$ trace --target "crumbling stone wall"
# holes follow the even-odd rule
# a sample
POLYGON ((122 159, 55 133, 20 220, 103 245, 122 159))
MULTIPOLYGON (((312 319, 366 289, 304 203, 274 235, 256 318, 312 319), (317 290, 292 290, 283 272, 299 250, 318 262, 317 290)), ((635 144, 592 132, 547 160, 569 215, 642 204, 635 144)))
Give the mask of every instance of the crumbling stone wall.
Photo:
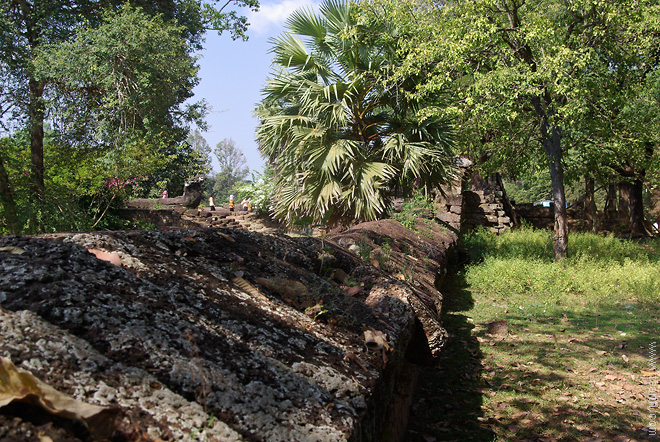
POLYGON ((437 198, 437 205, 436 218, 456 232, 472 229, 481 226, 487 227, 495 233, 500 233, 513 226, 513 221, 507 212, 505 204, 505 191, 495 176, 484 179, 476 172, 469 171, 471 164, 461 170, 460 178, 451 185, 443 189, 444 195, 437 198))
POLYGON ((463 207, 464 201, 463 197, 464 191, 473 163, 465 157, 457 157, 453 160, 457 170, 457 176, 450 184, 442 187, 435 200, 436 208, 435 218, 453 231, 457 233, 461 231, 464 218, 463 211, 463 207))
POLYGON ((483 226, 487 227, 493 232, 498 234, 512 227, 512 223, 511 218, 507 216, 502 202, 503 192, 499 190, 485 189, 486 190, 464 191, 463 228, 468 229, 483 226))
MULTIPOLYGON (((523 220, 533 227, 541 229, 548 229, 552 230, 554 227, 554 209, 551 203, 550 207, 528 203, 529 204, 519 204, 515 206, 517 212, 522 220, 523 220)), ((567 209, 567 220, 569 228, 574 231, 584 231, 590 228, 583 211, 574 209, 567 209)), ((601 222, 601 227, 611 225, 607 223, 601 222)))

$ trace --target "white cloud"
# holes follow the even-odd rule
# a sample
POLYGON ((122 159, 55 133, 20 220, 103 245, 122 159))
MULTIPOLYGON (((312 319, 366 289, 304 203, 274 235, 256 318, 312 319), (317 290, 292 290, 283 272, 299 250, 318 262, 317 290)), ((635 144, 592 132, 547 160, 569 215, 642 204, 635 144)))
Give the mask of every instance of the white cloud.
POLYGON ((318 3, 313 0, 285 0, 269 3, 261 2, 260 8, 258 12, 250 12, 248 15, 248 20, 250 24, 249 29, 258 34, 265 34, 276 28, 280 28, 291 13, 298 9, 305 8, 311 8, 316 9, 318 3))

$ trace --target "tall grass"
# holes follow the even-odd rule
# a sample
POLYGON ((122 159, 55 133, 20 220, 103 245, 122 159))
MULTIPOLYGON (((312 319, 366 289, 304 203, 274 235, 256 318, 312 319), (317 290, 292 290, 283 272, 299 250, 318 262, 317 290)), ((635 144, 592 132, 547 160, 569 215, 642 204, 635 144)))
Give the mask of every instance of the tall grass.
POLYGON ((552 243, 550 231, 524 228, 496 236, 485 230, 479 230, 465 235, 464 241, 474 264, 466 269, 465 278, 474 294, 482 294, 494 300, 500 299, 528 304, 532 302, 546 306, 592 307, 602 305, 655 304, 660 298, 660 239, 646 240, 641 242, 587 233, 572 233, 569 238, 569 257, 562 262, 555 262, 552 257, 552 243))

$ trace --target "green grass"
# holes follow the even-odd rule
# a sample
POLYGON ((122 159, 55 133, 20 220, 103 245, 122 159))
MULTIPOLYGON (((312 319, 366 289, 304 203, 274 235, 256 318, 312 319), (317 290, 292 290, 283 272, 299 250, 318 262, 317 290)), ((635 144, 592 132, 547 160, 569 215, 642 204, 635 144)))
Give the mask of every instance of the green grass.
POLYGON ((449 275, 443 289, 443 320, 450 336, 440 367, 422 370, 424 386, 413 414, 409 441, 551 441, 600 440, 605 441, 650 440, 642 429, 648 425, 649 411, 645 396, 649 390, 648 363, 649 347, 660 343, 660 239, 633 241, 582 233, 572 233, 569 238, 569 257, 562 262, 553 262, 550 232, 540 230, 522 229, 498 236, 480 230, 465 236, 464 243, 471 256, 471 263, 455 275, 449 275), (487 333, 487 323, 506 319, 509 329, 507 336, 492 336, 487 333))
POLYGON ((640 305, 653 304, 657 301, 660 290, 660 240, 632 241, 586 233, 574 233, 569 236, 569 255, 564 262, 553 262, 551 237, 547 231, 528 229, 522 229, 504 234, 497 237, 481 230, 468 235, 463 239, 476 265, 469 266, 465 274, 467 283, 474 293, 536 309, 540 306, 554 311, 569 307, 575 309, 622 305, 640 305))

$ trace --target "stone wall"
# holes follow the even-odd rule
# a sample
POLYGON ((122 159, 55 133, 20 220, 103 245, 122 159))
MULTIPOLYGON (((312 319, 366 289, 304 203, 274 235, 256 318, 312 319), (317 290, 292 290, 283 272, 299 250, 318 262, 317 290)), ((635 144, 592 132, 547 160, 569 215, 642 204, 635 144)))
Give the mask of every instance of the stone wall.
POLYGON ((490 177, 484 180, 476 173, 470 173, 469 168, 463 169, 460 180, 456 180, 452 185, 442 189, 445 194, 437 198, 436 218, 454 231, 458 232, 482 226, 490 228, 494 233, 500 233, 512 227, 513 223, 505 208, 505 192, 496 177, 490 177))
POLYGON ((463 157, 455 157, 454 162, 458 172, 457 177, 449 184, 442 187, 438 193, 435 200, 436 209, 435 218, 451 230, 457 233, 461 231, 463 220, 463 208, 464 200, 463 198, 464 188, 468 179, 470 170, 473 164, 471 161, 463 157))
MULTIPOLYGON (((554 208, 552 204, 548 207, 528 203, 526 204, 519 204, 515 206, 517 212, 522 220, 535 228, 552 230, 554 227, 554 208)), ((573 231, 586 231, 591 229, 591 224, 587 221, 583 211, 574 209, 567 209, 567 221, 569 229, 573 231)), ((599 229, 611 230, 615 228, 616 220, 610 220, 604 219, 604 215, 601 211, 597 217, 600 220, 599 225, 599 229)))
MULTIPOLYGON (((445 337, 431 295, 419 293, 416 287, 435 276, 430 274, 419 280, 391 276, 338 245, 349 237, 336 237, 336 241, 260 234, 242 229, 200 228, 118 232, 66 233, 33 237, 0 237, 0 356, 75 400, 104 409, 103 422, 90 423, 88 430, 102 439, 156 441, 315 441, 372 442, 396 439, 414 383, 412 359, 423 353, 436 357, 445 337)), ((42 434, 41 439, 76 441, 93 440, 34 406, 23 405, 9 414, 7 407, 0 408, 0 432, 10 432, 18 440, 30 440, 28 434, 42 434), (37 413, 50 424, 37 427, 29 419, 37 413)), ((416 236, 392 238, 392 257, 422 263, 422 256, 407 258, 404 253, 424 252, 424 270, 443 266, 447 251, 457 238, 441 229, 427 241, 434 246, 423 250, 416 236), (396 245, 409 245, 400 256, 393 253, 396 245)), ((385 235, 400 224, 393 221, 362 227, 358 235, 385 235)), ((400 272, 412 268, 404 262, 392 262, 400 272)))
POLYGON ((492 231, 498 234, 512 227, 511 219, 506 214, 502 200, 503 192, 498 190, 488 189, 483 190, 467 191, 463 193, 464 206, 463 204, 463 229, 472 229, 478 226, 488 227, 492 231))

